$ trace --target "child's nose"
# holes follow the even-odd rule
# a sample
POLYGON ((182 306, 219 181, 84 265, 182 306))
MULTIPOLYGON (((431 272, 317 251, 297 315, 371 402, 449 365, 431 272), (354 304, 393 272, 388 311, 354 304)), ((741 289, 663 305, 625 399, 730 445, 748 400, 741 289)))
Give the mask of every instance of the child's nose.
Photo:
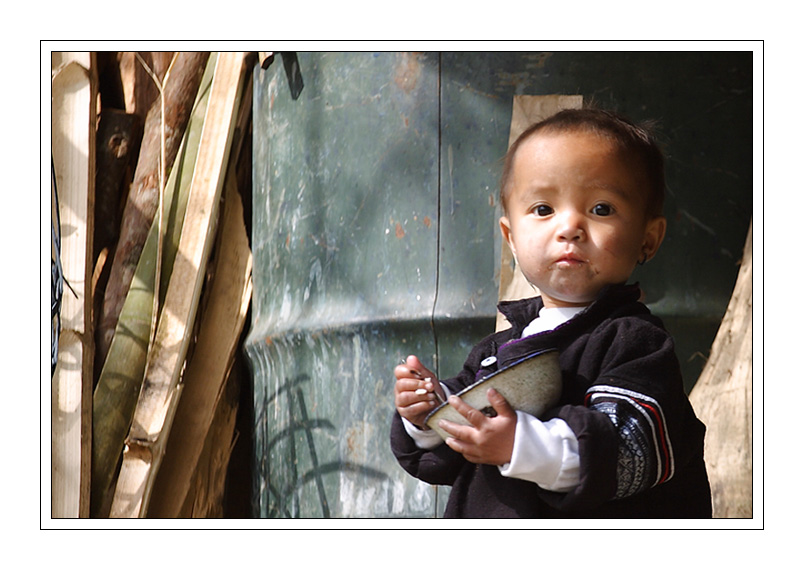
POLYGON ((583 217, 575 212, 569 212, 561 216, 558 237, 559 241, 579 241, 585 238, 586 233, 583 224, 583 217))

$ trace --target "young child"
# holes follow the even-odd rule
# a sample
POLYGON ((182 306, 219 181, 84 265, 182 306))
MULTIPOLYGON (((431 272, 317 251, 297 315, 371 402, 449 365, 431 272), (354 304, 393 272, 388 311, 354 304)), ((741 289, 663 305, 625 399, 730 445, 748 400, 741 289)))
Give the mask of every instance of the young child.
POLYGON ((641 302, 638 285, 625 285, 635 267, 654 257, 665 235, 666 223, 662 210, 665 183, 662 153, 647 130, 604 110, 565 110, 527 129, 508 150, 501 182, 501 230, 527 280, 541 292, 536 298, 502 302, 498 307, 512 327, 489 336, 473 348, 458 376, 441 382, 413 355, 395 369, 395 414, 391 430, 391 447, 401 466, 410 474, 428 483, 453 486, 444 515, 448 517, 605 517, 676 518, 711 517, 711 495, 703 457, 704 425, 696 418, 684 391, 673 342, 661 323, 641 302), (490 418, 452 395, 491 373, 534 352, 558 348, 563 385, 560 403, 540 419, 512 409, 499 393, 490 389, 487 398, 497 415, 490 418), (445 442, 423 422, 437 404, 437 393, 472 423, 467 427, 443 420, 441 425, 452 437, 445 442))

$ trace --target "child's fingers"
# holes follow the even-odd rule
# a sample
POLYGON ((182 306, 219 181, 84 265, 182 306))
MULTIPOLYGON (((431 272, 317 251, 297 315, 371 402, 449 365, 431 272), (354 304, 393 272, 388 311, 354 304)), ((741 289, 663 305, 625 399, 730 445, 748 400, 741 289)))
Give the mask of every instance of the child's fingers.
POLYGON ((439 426, 452 436, 446 440, 448 446, 465 457, 469 462, 496 465, 502 465, 510 461, 517 418, 516 413, 510 406, 502 395, 490 388, 487 398, 497 413, 497 417, 487 417, 485 413, 470 406, 454 395, 447 401, 472 424, 468 426, 443 420, 439 422, 439 426))
POLYGON ((429 394, 432 395, 432 383, 433 382, 415 378, 402 378, 398 378, 395 383, 395 392, 398 393, 408 392, 420 396, 429 394))
POLYGON ((397 397, 397 405, 408 407, 416 404, 425 403, 429 409, 436 406, 436 398, 432 393, 425 391, 415 391, 404 391, 399 393, 397 397))
POLYGON ((466 426, 446 420, 440 420, 438 424, 440 427, 452 437, 446 441, 454 440, 450 446, 457 451, 463 452, 463 442, 471 441, 475 428, 470 426, 466 426))
POLYGON ((399 378, 395 384, 395 398, 397 407, 409 407, 416 404, 425 403, 428 410, 434 407, 436 402, 436 396, 431 392, 432 383, 413 378, 399 378))
POLYGON ((432 394, 418 395, 411 391, 405 391, 396 395, 395 404, 397 410, 402 417, 407 419, 417 426, 423 426, 424 420, 432 411, 437 405, 432 394))
POLYGON ((432 410, 433 406, 428 402, 417 402, 407 406, 398 408, 401 416, 406 418, 413 422, 416 425, 421 425, 426 417, 432 410))
POLYGON ((446 401, 446 394, 440 383, 439 383, 436 375, 422 364, 416 355, 411 355, 406 358, 405 364, 411 372, 414 375, 423 379, 430 384, 426 385, 426 389, 432 392, 435 392, 440 403, 446 401))
POLYGON ((394 370, 394 374, 397 379, 407 378, 416 379, 418 378, 411 370, 406 364, 401 364, 396 366, 394 370))
POLYGON ((397 379, 405 378, 409 378, 426 381, 433 381, 435 376, 425 368, 418 369, 407 364, 403 363, 404 364, 397 365, 394 369, 394 374, 397 379))
POLYGON ((407 390, 412 390, 417 391, 417 395, 423 396, 428 395, 427 400, 437 399, 440 403, 445 400, 445 396, 444 391, 432 372, 422 365, 418 358, 414 355, 409 355, 403 364, 395 366, 394 373, 398 382, 403 379, 410 379, 415 380, 419 383, 415 384, 406 383, 402 388, 398 383, 396 391, 407 390))
POLYGON ((409 355, 406 359, 404 365, 410 370, 412 374, 417 375, 423 378, 435 378, 435 374, 423 365, 416 355, 409 355))
POLYGON ((459 397, 452 395, 447 401, 453 407, 476 428, 480 428, 488 418, 480 411, 467 404, 459 397))
POLYGON ((487 399, 494 409, 498 416, 506 416, 511 417, 516 416, 516 412, 502 395, 493 388, 489 388, 487 395, 487 399))

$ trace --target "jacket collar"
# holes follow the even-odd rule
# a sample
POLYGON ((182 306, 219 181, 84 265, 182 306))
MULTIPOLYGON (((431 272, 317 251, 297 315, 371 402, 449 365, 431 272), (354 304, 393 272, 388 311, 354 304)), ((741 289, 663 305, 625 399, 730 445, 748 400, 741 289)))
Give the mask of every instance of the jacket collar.
MULTIPOLYGON (((539 297, 508 301, 503 301, 498 304, 498 309, 512 326, 512 332, 517 338, 528 324, 537 317, 540 310, 544 305, 542 298, 539 297)), ((637 302, 641 295, 641 291, 638 283, 628 285, 623 284, 608 285, 602 289, 595 300, 580 314, 593 313, 602 310, 609 312, 613 306, 628 302, 637 302)))

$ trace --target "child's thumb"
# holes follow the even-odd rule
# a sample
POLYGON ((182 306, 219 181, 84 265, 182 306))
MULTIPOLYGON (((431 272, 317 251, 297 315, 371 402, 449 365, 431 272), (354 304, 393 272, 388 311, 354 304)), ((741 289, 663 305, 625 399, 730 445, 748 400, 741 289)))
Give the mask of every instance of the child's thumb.
POLYGON ((426 369, 420 360, 416 355, 409 355, 406 360, 406 365, 414 370, 420 371, 424 372, 426 369))
POLYGON ((501 394, 493 388, 489 388, 487 395, 488 401, 499 416, 515 416, 516 414, 515 410, 509 404, 502 394, 501 394))

